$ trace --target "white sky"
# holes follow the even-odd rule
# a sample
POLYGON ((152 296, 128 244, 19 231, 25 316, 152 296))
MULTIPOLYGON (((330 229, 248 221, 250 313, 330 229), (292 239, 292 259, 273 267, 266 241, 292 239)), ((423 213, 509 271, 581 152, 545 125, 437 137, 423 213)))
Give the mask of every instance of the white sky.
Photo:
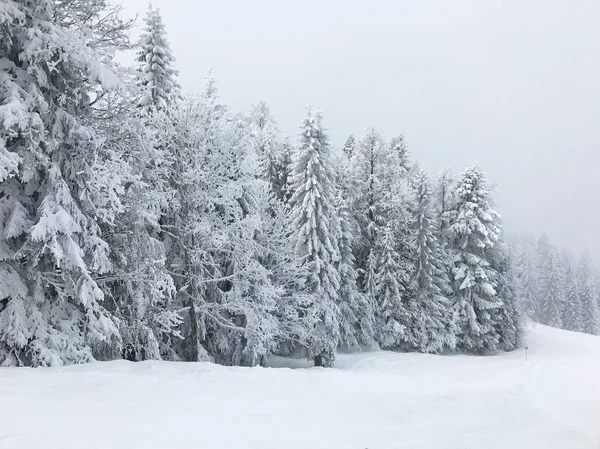
MULTIPOLYGON (((217 79, 223 100, 236 109, 247 110, 252 103, 265 99, 283 131, 294 134, 308 104, 320 106, 334 143, 340 146, 351 132, 359 137, 370 124, 388 137, 403 132, 415 157, 433 174, 448 165, 458 172, 477 159, 498 187, 497 202, 508 232, 547 232, 555 243, 565 245, 578 252, 587 246, 596 260, 600 259, 600 0, 368 0, 305 0, 301 3, 276 0, 221 0, 217 1, 153 0, 153 5, 161 8, 184 89, 198 90, 210 68, 217 79)), ((128 15, 145 14, 148 2, 141 0, 123 0, 128 15)))

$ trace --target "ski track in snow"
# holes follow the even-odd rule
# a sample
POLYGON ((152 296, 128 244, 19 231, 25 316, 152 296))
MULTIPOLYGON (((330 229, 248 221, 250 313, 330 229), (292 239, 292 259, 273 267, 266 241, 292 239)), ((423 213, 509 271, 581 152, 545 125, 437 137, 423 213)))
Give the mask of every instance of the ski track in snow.
POLYGON ((214 449, 367 449, 481 449, 600 449, 600 338, 553 329, 537 325, 528 333, 529 357, 525 363, 523 350, 489 357, 443 356, 381 352, 339 356, 334 369, 308 368, 308 362, 273 357, 272 368, 243 368, 212 365, 159 362, 133 363, 118 361, 50 369, 0 368, 0 449, 76 449, 191 448, 214 449))

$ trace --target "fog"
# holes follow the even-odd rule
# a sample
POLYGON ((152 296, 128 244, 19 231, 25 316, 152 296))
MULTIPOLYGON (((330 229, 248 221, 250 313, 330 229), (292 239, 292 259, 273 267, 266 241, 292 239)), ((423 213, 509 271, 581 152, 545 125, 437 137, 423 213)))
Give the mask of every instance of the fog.
MULTIPOLYGON (((433 174, 449 165, 457 173, 477 159, 497 186, 497 203, 508 232, 547 232, 553 241, 578 253, 588 246, 597 262, 600 257, 599 225, 600 179, 597 173, 600 144, 600 3, 596 0, 461 1, 375 1, 309 0, 293 3, 273 0, 202 2, 187 0, 154 0, 153 5, 161 9, 183 88, 189 91, 199 90, 210 68, 217 81, 223 98, 233 108, 245 110, 259 100, 267 101, 283 132, 294 134, 308 104, 322 108, 333 142, 340 147, 350 133, 360 136, 370 124, 387 136, 404 133, 414 156, 433 174)), ((141 0, 125 0, 126 15, 144 14, 148 4, 141 0)))

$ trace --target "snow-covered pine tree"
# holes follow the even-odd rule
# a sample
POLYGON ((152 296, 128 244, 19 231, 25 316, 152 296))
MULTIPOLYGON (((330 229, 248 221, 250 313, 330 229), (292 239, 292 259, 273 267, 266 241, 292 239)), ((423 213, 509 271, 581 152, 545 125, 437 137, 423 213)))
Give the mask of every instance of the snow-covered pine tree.
POLYGON ((116 216, 122 211, 121 197, 128 168, 114 149, 106 148, 92 128, 86 125, 94 99, 120 86, 120 81, 110 63, 111 52, 107 50, 106 43, 123 41, 124 23, 112 28, 116 17, 104 20, 106 2, 82 2, 72 7, 48 0, 19 1, 7 0, 0 4, 0 298, 6 305, 0 313, 0 364, 53 365, 90 361, 93 356, 104 358, 117 356, 120 346, 120 338, 115 320, 104 307, 104 295, 97 282, 99 277, 108 275, 112 269, 107 242, 103 240, 101 227, 112 227, 116 216), (78 12, 87 5, 88 14, 83 17, 78 12))
POLYGON ((262 240, 265 250, 261 259, 264 266, 269 270, 272 284, 276 293, 276 305, 273 313, 278 321, 278 332, 275 339, 273 349, 276 354, 289 355, 295 351, 300 351, 309 345, 313 326, 312 317, 307 311, 316 300, 305 285, 309 272, 308 267, 295 253, 295 242, 293 238, 292 216, 286 204, 270 196, 266 186, 259 198, 259 202, 262 212, 263 227, 262 240))
POLYGON ((538 315, 537 311, 538 307, 538 300, 539 294, 538 289, 539 285, 538 276, 538 269, 534 239, 530 236, 524 239, 520 247, 519 258, 516 262, 516 275, 519 286, 518 290, 519 294, 519 308, 525 319, 535 319, 538 315))
POLYGON ((455 181, 452 175, 450 168, 446 167, 439 173, 437 181, 434 191, 434 210, 436 211, 438 227, 437 234, 444 247, 449 239, 447 232, 449 226, 449 222, 452 218, 453 210, 452 202, 455 185, 455 181))
POLYGON ((589 254, 587 250, 582 256, 579 263, 577 275, 580 292, 580 298, 582 310, 581 331, 593 335, 598 335, 600 332, 600 313, 598 303, 598 296, 595 285, 589 254))
POLYGON ((410 154, 404 136, 401 134, 390 140, 390 152, 394 159, 395 165, 389 169, 394 170, 394 175, 400 177, 406 177, 411 169, 410 154))
POLYGON ((176 102, 180 95, 180 87, 177 80, 178 71, 173 67, 175 59, 168 44, 165 27, 159 10, 154 8, 150 5, 144 19, 145 27, 139 38, 137 54, 138 70, 138 83, 141 94, 138 105, 144 115, 149 115, 156 111, 165 110, 176 102))
POLYGON ((506 351, 511 351, 521 346, 523 337, 523 326, 517 297, 518 285, 509 246, 504 240, 499 239, 490 253, 491 266, 498 272, 496 289, 498 299, 503 304, 499 308, 492 310, 492 316, 499 341, 498 345, 499 349, 506 351))
POLYGON ((573 267, 571 256, 563 250, 562 261, 564 270, 565 288, 565 301, 561 316, 562 320, 562 325, 564 329, 572 331, 581 332, 583 325, 582 320, 583 316, 580 287, 578 278, 573 267))
MULTIPOLYGON (((376 277, 377 267, 377 259, 375 249, 374 249, 369 252, 367 259, 365 271, 364 276, 364 281, 363 290, 368 299, 373 305, 375 311, 375 315, 378 316, 377 289, 376 277)), ((377 326, 376 327, 376 336, 378 331, 377 326)))
POLYGON ((445 349, 454 349, 456 343, 452 325, 452 317, 451 304, 448 297, 451 293, 450 281, 445 270, 443 250, 433 232, 435 225, 431 208, 431 191, 428 178, 424 171, 420 170, 416 173, 413 187, 415 199, 412 208, 415 238, 414 271, 414 280, 408 308, 411 316, 411 323, 409 331, 409 344, 413 350, 423 352, 438 353, 445 349))
POLYGON ((265 102, 261 102, 252 106, 249 117, 252 137, 251 141, 257 160, 257 176, 268 184, 271 194, 277 196, 282 195, 279 190, 280 170, 279 164, 281 157, 281 150, 279 140, 279 130, 275 121, 270 112, 269 108, 265 102))
POLYGON ((291 186, 290 186, 294 160, 294 148, 288 136, 285 136, 283 140, 282 147, 278 164, 278 175, 277 184, 275 192, 277 199, 284 203, 288 203, 293 192, 291 186))
POLYGON ((405 277, 406 270, 402 266, 400 255, 396 251, 396 245, 392 228, 388 224, 380 235, 377 246, 379 257, 375 279, 376 297, 378 305, 379 333, 379 343, 382 348, 401 348, 406 349, 409 336, 409 327, 411 323, 411 318, 404 299, 406 295, 406 286, 410 280, 405 277))
POLYGON ((454 320, 457 330, 457 347, 464 351, 480 353, 497 348, 499 337, 495 329, 492 314, 494 310, 503 306, 497 295, 498 273, 490 266, 489 253, 498 240, 500 232, 498 222, 500 217, 493 208, 489 190, 485 176, 478 166, 474 165, 465 171, 457 185, 453 202, 452 219, 449 223, 448 233, 450 250, 453 258, 454 304, 454 320))
POLYGON ((355 267, 355 260, 352 251, 353 239, 357 232, 352 225, 353 221, 346 202, 342 195, 338 194, 337 202, 341 233, 339 241, 340 258, 337 267, 340 278, 339 303, 340 315, 340 346, 345 349, 359 349, 363 347, 372 348, 376 347, 375 333, 376 327, 374 297, 361 292, 358 287, 358 274, 355 267))
POLYGON ((551 246, 548 241, 548 245, 544 247, 544 253, 546 258, 542 265, 542 270, 540 278, 540 300, 539 304, 540 322, 547 325, 558 328, 562 328, 561 312, 564 306, 565 300, 565 288, 561 257, 557 250, 551 246))
POLYGON ((354 136, 350 135, 346 141, 343 150, 343 152, 345 156, 348 160, 351 160, 356 146, 356 141, 354 136))
POLYGON ((313 113, 309 111, 301 126, 300 142, 292 180, 294 194, 290 200, 293 217, 294 237, 298 256, 304 259, 309 271, 306 284, 310 292, 315 294, 315 301, 308 311, 314 319, 313 333, 307 348, 309 357, 313 357, 316 366, 329 366, 333 364, 340 336, 339 331, 339 322, 340 312, 338 307, 340 280, 336 265, 339 260, 340 225, 335 208, 335 196, 334 175, 330 159, 328 138, 322 126, 322 116, 320 112, 313 113))
POLYGON ((359 267, 364 268, 369 252, 373 249, 378 238, 378 233, 384 225, 385 220, 383 216, 383 203, 387 185, 385 178, 388 169, 389 151, 382 136, 375 129, 370 128, 356 146, 350 164, 350 178, 354 180, 354 188, 352 192, 352 209, 356 215, 361 229, 361 237, 356 246, 356 255, 359 267))

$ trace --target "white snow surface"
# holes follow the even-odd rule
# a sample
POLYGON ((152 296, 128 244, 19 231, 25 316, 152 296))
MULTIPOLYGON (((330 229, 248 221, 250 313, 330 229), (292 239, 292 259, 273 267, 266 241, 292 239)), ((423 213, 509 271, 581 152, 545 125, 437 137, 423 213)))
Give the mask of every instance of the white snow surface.
POLYGON ((119 361, 46 369, 0 368, 0 448, 39 449, 135 449, 251 449, 391 449, 395 448, 492 449, 596 449, 600 448, 600 338, 534 325, 527 333, 528 361, 523 350, 486 357, 457 355, 443 356, 378 352, 338 356, 334 369, 309 368, 306 361, 272 358, 272 368, 224 367, 207 363, 131 362, 119 361))

